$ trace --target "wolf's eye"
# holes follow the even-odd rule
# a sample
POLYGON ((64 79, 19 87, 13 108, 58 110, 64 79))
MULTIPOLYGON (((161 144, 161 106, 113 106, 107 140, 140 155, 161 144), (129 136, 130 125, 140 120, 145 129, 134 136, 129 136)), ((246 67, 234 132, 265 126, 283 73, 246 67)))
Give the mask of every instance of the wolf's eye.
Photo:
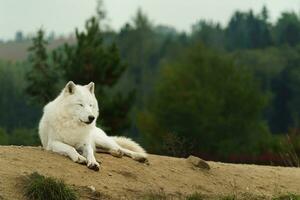
POLYGON ((92 103, 91 105, 90 103, 90 107, 93 107, 92 103))
POLYGON ((82 107, 83 107, 83 104, 79 103, 81 104, 77 104, 82 107))

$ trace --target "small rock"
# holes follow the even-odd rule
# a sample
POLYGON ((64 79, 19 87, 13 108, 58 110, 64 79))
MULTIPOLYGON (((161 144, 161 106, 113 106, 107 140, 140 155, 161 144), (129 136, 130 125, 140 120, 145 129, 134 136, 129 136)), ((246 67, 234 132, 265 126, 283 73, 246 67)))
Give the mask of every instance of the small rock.
POLYGON ((109 172, 108 175, 111 176, 112 176, 112 173, 109 172))
POLYGON ((87 186, 88 190, 89 189, 93 192, 97 191, 96 190, 95 187, 91 185, 92 186, 87 186))
POLYGON ((190 155, 187 159, 187 161, 191 163, 193 166, 203 169, 210 170, 210 167, 208 163, 200 158, 190 155))

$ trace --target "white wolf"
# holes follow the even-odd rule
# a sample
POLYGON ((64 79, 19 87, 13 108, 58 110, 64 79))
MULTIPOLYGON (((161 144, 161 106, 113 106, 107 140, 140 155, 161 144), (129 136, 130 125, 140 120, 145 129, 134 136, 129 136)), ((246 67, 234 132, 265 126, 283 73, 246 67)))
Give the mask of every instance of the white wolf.
POLYGON ((70 157, 74 162, 87 164, 88 168, 98 171, 99 169, 99 165, 94 156, 94 151, 106 152, 118 157, 122 157, 123 154, 132 158, 135 160, 143 162, 147 160, 147 155, 144 149, 138 144, 128 138, 122 137, 110 137, 106 135, 104 131, 96 127, 96 120, 98 116, 98 103, 94 94, 94 83, 92 82, 84 86, 76 85, 71 81, 69 81, 57 98, 47 104, 44 108, 44 112, 39 124, 39 134, 43 147, 48 150, 70 157))

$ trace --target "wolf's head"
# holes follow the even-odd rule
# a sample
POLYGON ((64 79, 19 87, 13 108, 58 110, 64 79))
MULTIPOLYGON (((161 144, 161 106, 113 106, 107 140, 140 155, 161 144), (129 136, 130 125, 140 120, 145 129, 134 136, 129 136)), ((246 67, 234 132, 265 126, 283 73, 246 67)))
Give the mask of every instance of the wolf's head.
POLYGON ((83 126, 87 126, 91 124, 95 124, 95 122, 99 114, 98 105, 94 92, 94 83, 92 82, 87 85, 81 86, 83 85, 77 85, 73 83, 75 82, 69 81, 64 88, 61 95, 63 96, 62 101, 63 101, 63 105, 64 113, 65 113, 72 118, 71 119, 83 126))

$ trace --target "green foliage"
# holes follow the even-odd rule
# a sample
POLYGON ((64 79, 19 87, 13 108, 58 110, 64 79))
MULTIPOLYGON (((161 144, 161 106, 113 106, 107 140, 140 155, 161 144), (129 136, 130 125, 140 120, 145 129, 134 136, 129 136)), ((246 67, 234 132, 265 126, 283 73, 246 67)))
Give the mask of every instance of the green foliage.
POLYGON ((269 25, 267 22, 267 11, 265 7, 264 7, 261 15, 255 16, 252 10, 244 13, 239 11, 235 12, 230 21, 225 31, 227 44, 226 45, 229 50, 237 49, 254 48, 262 48, 270 45, 272 41, 270 29, 269 25))
POLYGON ((26 178, 24 182, 24 187, 25 195, 28 199, 33 200, 46 200, 44 199, 53 200, 75 200, 79 199, 77 193, 71 188, 65 184, 62 180, 58 180, 54 178, 50 177, 46 177, 41 175, 36 172, 26 177, 26 178))
POLYGON ((300 21, 299 17, 296 13, 292 12, 283 12, 278 20, 274 29, 274 33, 276 42, 279 44, 287 44, 293 46, 299 44, 300 40, 300 21))
POLYGON ((166 54, 171 49, 170 47, 176 42, 173 42, 174 32, 166 27, 159 27, 155 29, 146 15, 139 9, 133 19, 133 22, 124 26, 118 35, 117 39, 117 43, 120 48, 121 56, 128 63, 128 68, 121 80, 119 86, 123 90, 128 90, 128 88, 136 90, 136 106, 142 107, 149 93, 152 89, 152 85, 156 80, 155 76, 157 75, 160 60, 163 59, 166 54))
POLYGON ((40 144, 40 141, 38 135, 37 130, 31 129, 19 128, 21 129, 15 129, 10 133, 9 138, 9 144, 14 145, 20 145, 31 146, 35 146, 40 144))
POLYGON ((3 128, 0 128, 0 145, 8 145, 9 144, 8 140, 8 136, 6 132, 3 128))
POLYGON ((205 199, 203 195, 199 193, 194 193, 192 194, 188 196, 187 196, 185 200, 204 200, 205 199))
POLYGON ((228 195, 230 196, 225 196, 218 199, 220 200, 237 200, 237 198, 233 195, 228 195))
POLYGON ((32 101, 38 105, 43 105, 50 101, 56 96, 58 92, 57 85, 58 79, 59 77, 56 70, 53 66, 49 64, 48 56, 46 48, 47 42, 44 38, 44 32, 41 28, 37 33, 37 36, 33 38, 33 45, 29 49, 30 54, 28 59, 32 66, 31 70, 26 75, 28 85, 27 85, 26 89, 26 93, 30 96, 32 101))
POLYGON ((197 45, 183 52, 181 57, 173 60, 163 68, 162 74, 158 83, 153 97, 149 101, 147 111, 140 113, 139 118, 140 127, 153 150, 160 153, 167 134, 174 134, 180 138, 184 138, 192 149, 189 153, 196 152, 200 152, 213 153, 221 155, 227 155, 236 151, 243 152, 249 152, 253 151, 253 146, 257 145, 259 138, 263 138, 267 136, 268 132, 265 125, 262 120, 261 114, 263 109, 266 104, 266 99, 259 89, 250 73, 243 69, 235 66, 231 60, 223 57, 216 53, 205 48, 201 45, 197 45))
POLYGON ((125 69, 125 65, 121 63, 121 61, 118 54, 118 50, 115 44, 112 44, 106 47, 103 43, 103 35, 96 19, 97 18, 92 18, 86 22, 86 32, 79 33, 76 29, 76 38, 77 44, 73 46, 66 44, 65 47, 65 59, 62 60, 61 66, 65 71, 65 78, 69 80, 73 80, 79 83, 88 83, 92 80, 100 85, 98 89, 99 91, 103 90, 106 85, 110 87, 114 85, 125 69))
MULTIPOLYGON (((153 44, 154 41, 150 39, 153 35, 153 32, 150 26, 151 26, 147 18, 143 15, 140 10, 134 20, 134 24, 132 25, 128 24, 124 27, 122 29, 119 35, 118 41, 119 47, 120 45, 121 54, 128 63, 129 67, 127 71, 126 77, 120 81, 126 84, 126 86, 137 90, 138 97, 143 94, 144 85, 142 81, 144 81, 144 74, 146 67, 147 63, 149 63, 149 59, 153 52, 153 47, 157 47, 155 43, 153 44)), ((140 103, 141 99, 137 99, 137 102, 140 103)))
POLYGON ((165 193, 160 192, 158 193, 151 193, 143 196, 142 199, 145 200, 166 200, 168 199, 165 193))
POLYGON ((37 132, 36 130, 23 128, 17 128, 9 132, 2 128, 0 128, 0 145, 18 145, 35 146, 40 144, 40 143, 37 132))
POLYGON ((195 41, 201 41, 207 46, 217 49, 222 50, 226 47, 224 46, 225 42, 225 34, 220 24, 218 23, 209 22, 202 20, 200 20, 200 21, 192 26, 192 34, 191 39, 195 41))
POLYGON ((200 40, 208 46, 219 49, 235 50, 242 49, 253 49, 269 47, 275 44, 280 45, 286 44, 292 46, 296 46, 300 41, 300 18, 295 12, 283 12, 280 17, 274 25, 269 22, 269 10, 264 6, 259 14, 254 14, 252 10, 245 12, 236 11, 231 18, 227 26, 223 28, 217 23, 201 20, 193 26, 193 31, 192 38, 195 39, 200 40))
POLYGON ((288 195, 284 195, 277 197, 273 198, 273 200, 300 200, 300 195, 292 194, 286 194, 288 195))
POLYGON ((116 37, 117 44, 120 49, 121 56, 128 66, 116 87, 117 88, 127 94, 131 90, 135 90, 135 99, 132 111, 130 115, 130 120, 132 124, 130 128, 130 132, 131 136, 139 136, 140 131, 137 127, 136 116, 138 110, 143 108, 153 89, 153 86, 157 80, 161 62, 168 56, 173 56, 175 52, 181 48, 186 40, 186 35, 184 34, 180 35, 172 28, 165 26, 154 26, 149 19, 141 9, 139 9, 131 22, 123 26, 116 37))
POLYGON ((83 32, 76 31, 76 44, 72 45, 65 44, 64 48, 60 51, 57 51, 56 60, 57 65, 64 71, 64 80, 72 80, 76 83, 83 84, 87 84, 92 80, 96 85, 95 94, 100 103, 101 113, 101 126, 106 128, 107 131, 120 134, 130 125, 127 116, 133 100, 133 94, 131 91, 128 95, 124 95, 117 91, 111 88, 116 84, 126 68, 126 67, 120 60, 118 49, 114 43, 110 44, 105 44, 103 40, 104 35, 98 20, 94 16, 86 22, 85 31, 83 32))
POLYGON ((1 112, 0 117, 0 126, 7 130, 11 130, 15 128, 22 127, 32 127, 37 119, 39 114, 37 108, 33 106, 28 104, 26 96, 24 92, 24 85, 26 85, 25 74, 28 69, 28 65, 25 63, 15 63, 0 61, 0 108, 1 112))
POLYGON ((300 67, 299 46, 293 47, 285 46, 278 48, 269 48, 258 50, 236 51, 232 56, 236 63, 245 67, 254 72, 255 75, 260 81, 262 89, 272 98, 265 112, 265 116, 268 121, 270 129, 274 133, 280 133, 287 132, 290 127, 298 127, 300 114, 298 110, 300 94, 298 86, 300 83, 300 72, 299 74, 300 67))

